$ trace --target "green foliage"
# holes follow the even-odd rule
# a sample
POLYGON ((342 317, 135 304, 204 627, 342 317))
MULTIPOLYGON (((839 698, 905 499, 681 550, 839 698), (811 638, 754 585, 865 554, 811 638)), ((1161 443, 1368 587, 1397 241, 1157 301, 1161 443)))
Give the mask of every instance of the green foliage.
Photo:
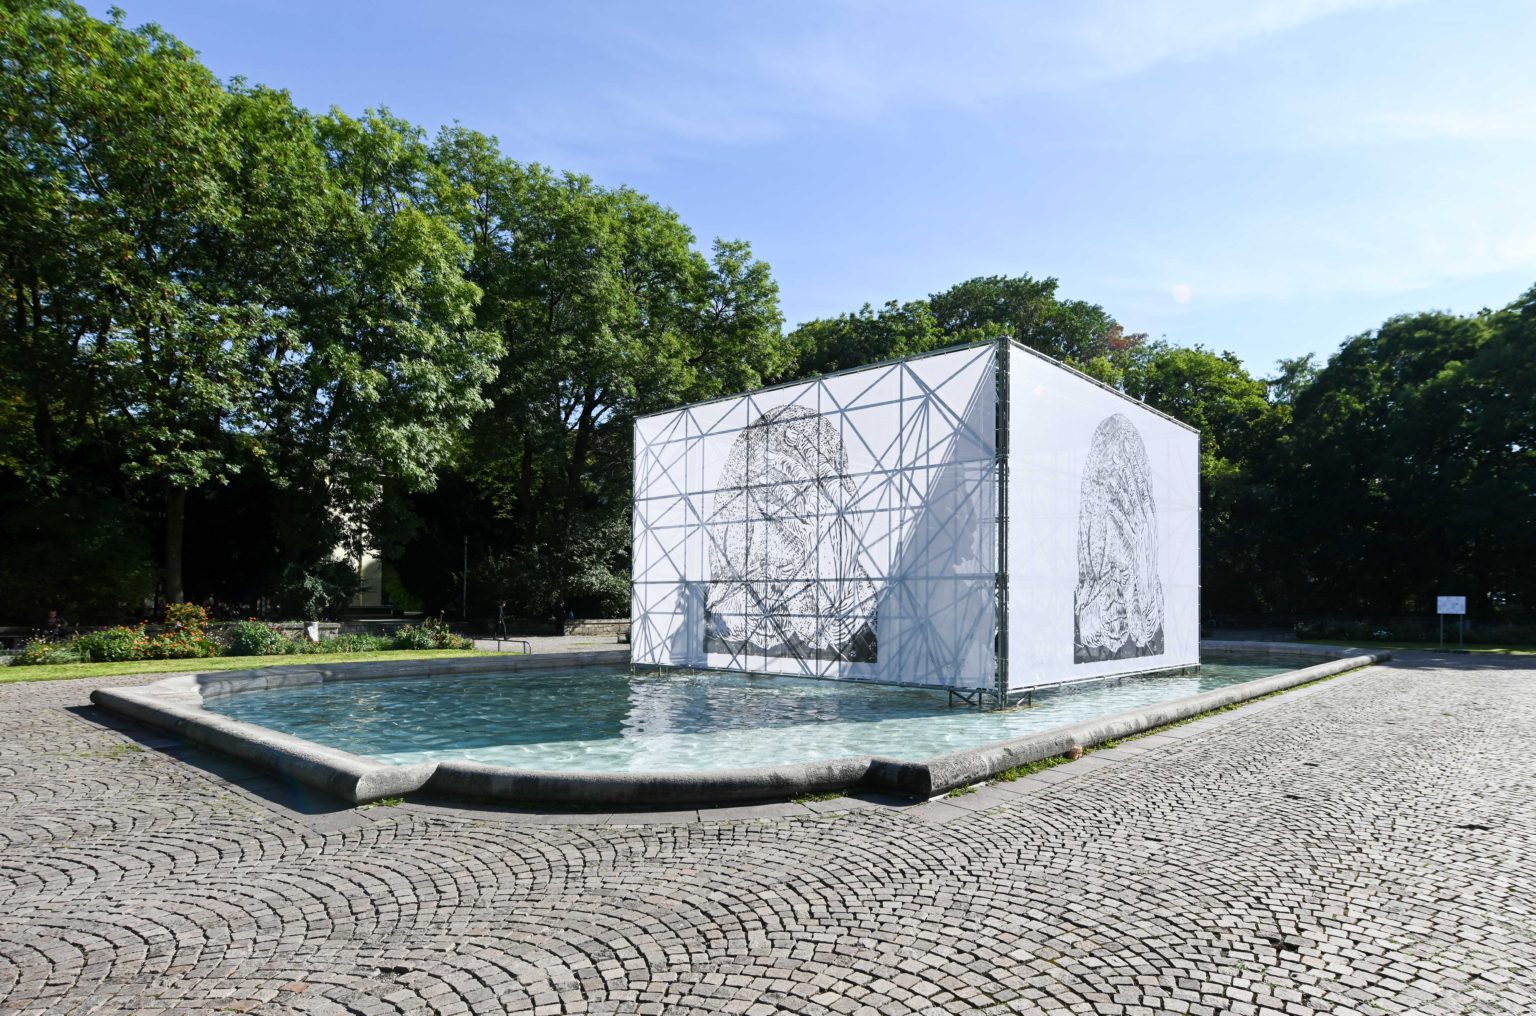
POLYGON ((81 658, 74 644, 70 642, 59 642, 42 639, 36 639, 26 643, 18 654, 10 658, 9 665, 16 666, 34 666, 77 662, 81 658))
MULTIPOLYGON (((349 633, 313 642, 305 640, 287 640, 282 652, 297 655, 325 655, 355 653, 369 653, 398 648, 392 638, 358 633, 349 633)), ((428 645, 410 648, 432 649, 440 647, 428 645)))
POLYGON ((3 239, 9 295, 15 286, 17 314, 6 314, 5 347, 34 364, 9 363, 24 379, 36 442, 29 472, 45 480, 60 463, 56 456, 78 433, 68 433, 70 409, 105 409, 133 475, 158 477, 184 488, 217 479, 227 467, 223 448, 206 440, 207 422, 245 408, 239 358, 228 342, 245 317, 224 301, 203 241, 235 224, 239 209, 224 183, 232 162, 222 113, 228 96, 187 47, 154 26, 128 31, 117 14, 111 22, 97 21, 75 4, 12 4, 0 29, 0 113, 8 127, 0 173, 9 182, 3 239), (54 385, 39 389, 35 371, 46 370, 54 385))
POLYGON ((1036 280, 1026 275, 1018 277, 981 277, 968 280, 923 300, 900 303, 891 300, 876 311, 866 304, 856 313, 801 324, 788 338, 796 360, 783 372, 782 379, 802 378, 924 352, 951 345, 1007 337, 1071 364, 1110 384, 1118 381, 1129 353, 1141 344, 1146 336, 1129 334, 1099 306, 1080 301, 1063 301, 1056 298, 1057 279, 1036 280))
MULTIPOLYGON (((0 618, 41 620, 53 608, 70 620, 104 619, 115 620, 136 614, 155 589, 147 539, 120 503, 104 496, 65 496, 34 498, 18 490, 15 503, 0 509, 0 530, 6 537, 5 551, 0 554, 0 618)), ((7 443, 16 432, 6 430, 7 443)))
POLYGON ((408 590, 394 568, 387 566, 383 569, 382 582, 383 599, 405 613, 419 612, 423 610, 423 602, 408 590))
POLYGON ((1001 771, 994 775, 993 780, 997 782, 1013 782, 1023 777, 1072 761, 1065 755, 1057 755, 1048 757, 1019 765, 1001 771))
POLYGON ((149 638, 141 658, 152 659, 186 659, 214 657, 220 655, 221 649, 218 643, 201 632, 173 628, 162 631, 149 638))
POLYGON ((1284 600, 1276 593, 1274 559, 1252 535, 1272 525, 1278 479, 1269 472, 1270 459, 1287 417, 1283 409, 1269 402, 1269 384, 1250 375, 1235 355, 1149 342, 1125 358, 1120 383, 1125 393, 1200 430, 1202 592, 1208 603, 1220 603, 1224 612, 1260 612, 1277 608, 1284 600))
POLYGON ((390 648, 405 650, 463 649, 473 648, 473 642, 469 639, 454 634, 445 625, 428 618, 419 625, 404 625, 394 631, 390 648))
POLYGON ((82 634, 69 643, 39 643, 28 663, 62 663, 78 659, 93 662, 119 662, 140 660, 208 658, 223 655, 237 657, 292 655, 325 655, 378 652, 395 648, 420 650, 473 649, 473 643, 430 621, 419 627, 406 626, 404 639, 351 633, 311 642, 289 638, 273 626, 257 621, 245 621, 230 625, 220 631, 217 640, 192 627, 172 627, 151 636, 141 627, 122 627, 82 634))
POLYGON ((223 633, 227 648, 225 654, 235 656, 259 656, 276 655, 286 652, 293 641, 277 630, 262 622, 249 620, 230 625, 223 633))
MULTIPOLYGON (((92 677, 104 677, 137 674, 195 671, 221 671, 284 665, 291 665, 286 656, 263 658, 239 657, 187 660, 157 660, 122 663, 71 663, 0 669, 0 684, 92 677)), ((474 655, 473 651, 439 650, 428 653, 415 654, 392 651, 382 652, 331 653, 304 660, 308 664, 335 662, 381 662, 405 659, 462 657, 474 655)))
POLYGON ((1057 279, 1036 280, 1026 275, 1018 277, 993 276, 970 279, 930 298, 929 305, 939 327, 951 341, 970 341, 1004 335, 1050 356, 1079 366, 1103 359, 1136 346, 1145 336, 1127 334, 1100 306, 1080 301, 1066 301, 1056 298, 1057 279))
POLYGON ((420 650, 435 648, 435 639, 432 633, 424 626, 416 626, 407 624, 400 627, 393 633, 392 648, 404 650, 420 650))
POLYGON ((786 380, 814 376, 928 351, 955 341, 940 328, 931 308, 923 300, 901 304, 890 300, 877 311, 866 303, 857 313, 801 324, 788 338, 797 358, 781 379, 786 380))
MULTIPOLYGON (((1300 641, 1349 642, 1360 644, 1375 642, 1438 644, 1441 635, 1438 620, 1400 617, 1388 622, 1336 618, 1305 620, 1297 623, 1293 628, 1300 641)), ((1476 623, 1462 632, 1461 641, 1468 645, 1501 646, 1536 644, 1536 624, 1506 623, 1476 623)), ((1444 632, 1446 644, 1453 646, 1459 642, 1454 619, 1447 619, 1444 632)))
POLYGON ((150 641, 142 625, 136 626, 120 626, 83 634, 74 638, 73 645, 79 658, 88 662, 124 662, 151 658, 150 641))
POLYGON ((1125 393, 1198 429, 1202 435, 1201 450, 1203 466, 1208 470, 1219 462, 1243 462, 1276 438, 1266 381, 1252 377, 1233 353, 1214 353, 1201 347, 1183 348, 1157 343, 1146 346, 1127 365, 1121 385, 1125 393))
POLYGON ((358 587, 358 576, 347 562, 327 561, 310 566, 297 564, 289 566, 283 574, 277 597, 280 608, 284 613, 310 621, 339 613, 351 601, 358 587))
POLYGON ((829 791, 825 792, 808 792, 790 797, 792 803, 804 804, 825 802, 839 799, 848 795, 842 791, 829 791))
POLYGON ((1284 571, 1296 602, 1308 601, 1308 612, 1432 615, 1436 593, 1468 593, 1473 613, 1494 616, 1536 610, 1536 490, 1536 294, 1535 288, 1503 310, 1466 316, 1432 313, 1392 318, 1377 330, 1348 340, 1294 397, 1278 470, 1282 499, 1272 538, 1289 545, 1284 571))
POLYGON ((203 607, 194 603, 183 602, 167 604, 164 611, 164 622, 169 630, 192 634, 204 634, 208 627, 208 615, 203 607))
POLYGON ((428 486, 473 413, 486 405, 480 390, 494 375, 501 342, 473 324, 479 289, 463 275, 469 249, 439 205, 446 187, 420 131, 378 110, 357 121, 338 112, 311 117, 280 91, 219 83, 188 48, 155 26, 129 30, 118 13, 103 23, 70 2, 14 4, 0 25, 0 122, 6 127, 0 151, 0 282, 15 313, 0 315, 0 404, 23 438, 0 462, 35 492, 77 483, 82 456, 101 457, 135 497, 160 506, 167 598, 182 598, 182 529, 187 490, 225 482, 254 463, 289 488, 278 532, 291 563, 308 568, 360 524, 391 479, 412 490, 428 486))
MULTIPOLYGON (((518 612, 543 617, 570 601, 611 607, 627 565, 631 425, 635 414, 758 385, 778 374, 788 358, 771 273, 743 241, 716 240, 708 255, 694 249, 694 236, 674 213, 629 188, 606 189, 585 177, 517 163, 501 156, 493 139, 456 127, 440 133, 431 155, 446 180, 443 203, 470 252, 465 274, 484 292, 475 325, 497 337, 504 353, 487 409, 469 427, 460 458, 469 496, 485 508, 472 527, 480 533, 475 602, 483 613, 503 598, 518 612)), ((440 506, 423 497, 392 518, 402 544, 422 528, 452 524, 451 533, 467 533, 458 499, 440 506), (412 513, 431 525, 411 526, 412 513)), ((417 568, 402 561, 402 577, 434 608, 459 599, 442 572, 446 541, 417 568)))
POLYGON ((73 648, 79 659, 90 662, 121 662, 142 660, 206 658, 220 655, 220 646, 200 630, 182 627, 170 627, 152 635, 142 626, 121 626, 83 634, 73 639, 73 648))
POLYGON ((270 625, 256 621, 246 621, 229 626, 224 634, 226 656, 317 655, 377 652, 397 648, 429 649, 440 648, 461 648, 456 645, 438 645, 432 637, 414 640, 418 643, 410 646, 397 646, 394 638, 360 633, 347 633, 313 642, 292 639, 270 625))
POLYGON ((337 653, 356 653, 384 651, 392 648, 392 640, 388 637, 371 635, 363 633, 346 633, 327 639, 322 639, 319 644, 323 651, 337 653))

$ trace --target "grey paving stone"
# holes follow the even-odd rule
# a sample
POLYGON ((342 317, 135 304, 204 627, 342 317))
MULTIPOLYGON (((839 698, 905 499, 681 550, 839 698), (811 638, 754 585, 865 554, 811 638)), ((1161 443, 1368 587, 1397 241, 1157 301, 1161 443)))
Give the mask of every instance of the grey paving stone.
POLYGON ((698 814, 700 821, 725 821, 743 819, 766 819, 804 816, 808 810, 805 805, 795 802, 770 802, 767 803, 698 808, 698 814))
POLYGON ((636 812, 617 812, 609 816, 607 825, 640 825, 689 823, 699 821, 699 813, 696 808, 687 810, 636 812))
POLYGON ((1529 760, 1536 756, 1536 661, 1420 657, 1275 699, 953 799, 919 803, 875 795, 667 814, 560 814, 431 800, 362 811, 310 797, 203 752, 137 740, 144 732, 97 718, 84 701, 93 681, 0 685, 0 1012, 21 1014, 254 1012, 300 1016, 390 1013, 845 1013, 1256 1014, 1530 1014, 1536 1001, 1536 804, 1529 760))
POLYGON ((1091 757, 1116 761, 1132 761, 1151 750, 1151 748, 1138 745, 1135 741, 1122 743, 1114 748, 1102 748, 1094 749, 1091 757))

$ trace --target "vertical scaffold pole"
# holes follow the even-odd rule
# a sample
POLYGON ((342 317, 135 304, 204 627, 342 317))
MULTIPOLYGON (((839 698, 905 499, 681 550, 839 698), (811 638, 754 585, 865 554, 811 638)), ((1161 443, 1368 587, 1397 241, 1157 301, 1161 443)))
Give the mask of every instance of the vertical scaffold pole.
POLYGON ((997 554, 996 577, 996 693, 998 707, 1006 706, 1009 681, 1009 650, 1008 627, 1009 605, 1008 540, 1008 461, 1011 402, 1009 388, 1010 339, 1005 336, 998 338, 995 355, 996 397, 995 411, 996 429, 995 447, 996 459, 996 537, 997 554))

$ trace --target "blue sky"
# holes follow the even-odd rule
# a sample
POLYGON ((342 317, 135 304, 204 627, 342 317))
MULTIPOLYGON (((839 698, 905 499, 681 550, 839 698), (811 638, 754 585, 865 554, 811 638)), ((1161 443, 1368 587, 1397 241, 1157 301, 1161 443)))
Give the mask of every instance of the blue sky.
POLYGON ((1536 3, 1344 0, 1109 2, 674 2, 452 3, 118 0, 132 25, 155 20, 193 46, 216 73, 288 88, 303 106, 358 111, 378 104, 432 129, 452 120, 498 136, 507 155, 633 186, 676 210, 701 238, 743 237, 773 266, 788 323, 925 295, 977 274, 1056 275, 1063 295, 1101 303, 1130 330, 1235 352, 1262 374, 1281 356, 1321 352, 1399 312, 1502 306, 1536 282, 1536 3))

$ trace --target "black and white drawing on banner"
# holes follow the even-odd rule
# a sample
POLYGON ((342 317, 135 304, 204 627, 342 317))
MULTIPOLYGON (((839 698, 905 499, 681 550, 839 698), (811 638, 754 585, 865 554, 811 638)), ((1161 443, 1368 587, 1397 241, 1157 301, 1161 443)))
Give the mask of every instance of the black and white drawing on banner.
POLYGON ((708 521, 710 577, 704 612, 704 652, 754 655, 874 663, 878 651, 876 591, 858 557, 859 542, 844 513, 856 490, 848 474, 847 454, 837 429, 822 415, 806 407, 790 405, 767 411, 736 436, 721 471, 708 521))
POLYGON ((1080 488, 1077 551, 1078 575, 1075 591, 1074 662, 1078 664, 1159 655, 1164 652, 1164 596, 1159 570, 1158 524, 1150 463, 1142 437, 1127 417, 1116 412, 1099 423, 1093 434, 1080 488))

